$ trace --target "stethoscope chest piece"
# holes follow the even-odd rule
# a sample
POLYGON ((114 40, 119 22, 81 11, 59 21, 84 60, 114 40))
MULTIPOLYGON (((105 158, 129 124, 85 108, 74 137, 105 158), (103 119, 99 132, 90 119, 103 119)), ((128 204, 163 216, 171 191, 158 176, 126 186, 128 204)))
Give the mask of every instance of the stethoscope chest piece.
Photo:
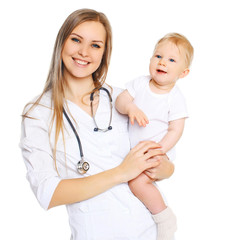
POLYGON ((88 171, 90 167, 89 163, 83 160, 82 160, 78 162, 77 165, 77 169, 80 174, 84 174, 88 171))

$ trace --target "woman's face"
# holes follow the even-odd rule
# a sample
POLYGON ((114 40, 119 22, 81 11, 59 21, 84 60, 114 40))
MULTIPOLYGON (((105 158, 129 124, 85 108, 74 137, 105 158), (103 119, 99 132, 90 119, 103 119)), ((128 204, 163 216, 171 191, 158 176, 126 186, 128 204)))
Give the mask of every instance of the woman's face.
POLYGON ((99 22, 92 21, 88 21, 83 23, 74 28, 74 29, 66 41, 63 48, 62 53, 62 59, 65 67, 64 70, 64 76, 67 81, 67 78, 80 79, 92 79, 92 74, 97 70, 100 65, 103 55, 105 49, 106 33, 104 26, 99 22))

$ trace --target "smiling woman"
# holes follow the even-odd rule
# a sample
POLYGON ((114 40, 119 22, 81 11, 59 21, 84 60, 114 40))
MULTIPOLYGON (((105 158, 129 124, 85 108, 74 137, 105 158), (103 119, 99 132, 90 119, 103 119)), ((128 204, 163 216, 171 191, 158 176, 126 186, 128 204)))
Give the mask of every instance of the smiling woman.
POLYGON ((67 80, 70 85, 74 78, 83 80, 85 78, 93 84, 93 80, 92 73, 96 71, 100 65, 105 48, 106 34, 105 28, 101 23, 92 21, 88 21, 81 24, 74 29, 67 40, 64 46, 62 53, 62 59, 64 63, 66 71, 64 76, 67 80))
POLYGON ((117 96, 122 90, 114 87, 110 88, 105 82, 109 64, 112 47, 112 39, 111 28, 108 20, 104 14, 90 9, 83 9, 73 12, 66 20, 59 31, 56 41, 49 73, 43 93, 33 102, 27 105, 24 111, 22 125, 21 148, 27 170, 27 176, 32 189, 40 204, 45 210, 60 205, 66 205, 68 211, 71 233, 71 239, 75 240, 79 239, 88 240, 95 239, 104 240, 121 239, 156 240, 156 226, 147 208, 133 195, 128 186, 127 182, 136 177, 147 169, 154 170, 156 179, 168 178, 173 172, 174 167, 160 149, 160 145, 150 141, 141 143, 131 150, 129 142, 127 127, 128 118, 117 112, 115 108, 111 109, 112 116, 111 128, 106 131, 93 131, 97 127, 92 117, 93 113, 101 126, 105 126, 109 121, 110 115, 110 98, 114 104, 117 96), (68 122, 72 122, 81 140, 85 160, 90 166, 89 171, 85 171, 83 176, 77 170, 77 163, 81 160, 80 147, 68 122), (91 103, 90 93, 95 94, 96 103, 91 103), (112 92, 111 97, 100 89, 104 88, 112 92), (66 114, 62 115, 64 108, 70 121, 67 122, 66 114))

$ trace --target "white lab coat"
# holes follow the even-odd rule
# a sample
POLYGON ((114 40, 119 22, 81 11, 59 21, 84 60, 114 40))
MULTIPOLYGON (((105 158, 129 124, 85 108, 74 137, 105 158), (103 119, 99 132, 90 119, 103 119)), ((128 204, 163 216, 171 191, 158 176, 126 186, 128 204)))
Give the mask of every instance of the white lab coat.
MULTIPOLYGON (((61 179, 72 178, 79 178, 97 173, 118 166, 130 149, 130 145, 128 135, 128 118, 120 114, 113 107, 112 130, 107 132, 93 132, 95 126, 92 118, 85 112, 72 102, 67 101, 70 112, 76 120, 78 125, 76 127, 82 143, 85 160, 89 162, 90 168, 88 172, 84 175, 77 174, 76 165, 80 159, 80 155, 77 141, 74 134, 65 118, 64 121, 66 129, 65 132, 66 150, 64 147, 61 134, 58 142, 57 151, 57 165, 60 176, 59 177, 55 169, 52 155, 52 151, 54 144, 54 128, 52 131, 49 138, 48 134, 51 118, 50 97, 50 93, 46 93, 41 101, 41 105, 37 106, 29 115, 36 119, 26 118, 22 123, 21 147, 23 156, 27 170, 27 178, 36 197, 42 207, 47 210, 54 191, 61 179), (64 151, 66 151, 66 160, 65 155, 64 151)), ((88 200, 66 206, 68 212, 71 231, 71 239, 76 240, 156 240, 156 226, 152 218, 150 213, 142 203, 132 194, 127 183, 118 185, 99 195, 88 200)), ((100 100, 96 115, 96 121, 100 127, 107 127, 110 115, 109 103, 109 99, 104 91, 100 91, 100 100)), ((113 88, 113 104, 121 90, 117 88, 113 88)))

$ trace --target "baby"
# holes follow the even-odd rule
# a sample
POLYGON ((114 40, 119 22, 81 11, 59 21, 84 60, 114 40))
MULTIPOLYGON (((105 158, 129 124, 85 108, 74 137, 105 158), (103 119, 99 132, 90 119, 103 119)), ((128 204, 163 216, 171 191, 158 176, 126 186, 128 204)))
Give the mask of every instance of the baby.
MULTIPOLYGON (((129 133, 132 148, 139 142, 145 140, 151 140, 159 143, 162 148, 164 154, 165 152, 171 161, 175 158, 174 147, 180 138, 183 132, 185 119, 188 117, 185 101, 182 94, 175 84, 179 78, 183 78, 188 75, 190 66, 193 56, 193 48, 189 41, 184 36, 177 33, 169 33, 159 40, 155 47, 153 55, 150 60, 150 64, 149 68, 150 76, 145 76, 138 78, 127 84, 126 89, 118 97, 116 103, 116 108, 120 113, 128 115, 130 120, 129 133)), ((154 180, 148 177, 145 172, 135 179, 129 182, 130 189, 145 205, 150 211, 157 226, 157 240, 172 240, 176 229, 176 220, 175 216, 169 207, 165 203, 157 187, 153 184, 154 180)))

